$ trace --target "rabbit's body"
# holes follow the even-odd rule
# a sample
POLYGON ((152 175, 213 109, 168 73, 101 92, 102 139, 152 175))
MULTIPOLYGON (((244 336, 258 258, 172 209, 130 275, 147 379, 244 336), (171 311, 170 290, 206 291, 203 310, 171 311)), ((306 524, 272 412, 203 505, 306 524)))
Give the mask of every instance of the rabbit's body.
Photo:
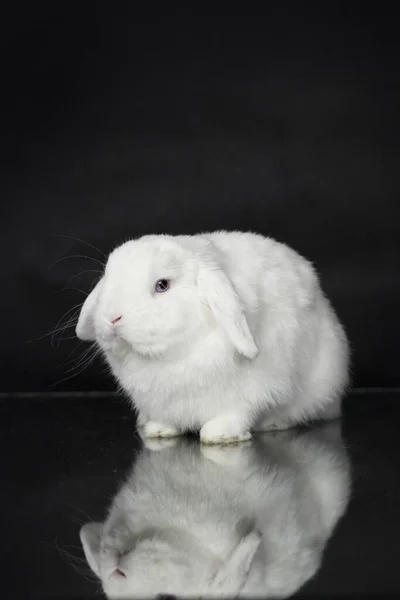
MULTIPOLYGON (((219 442, 249 439, 251 429, 284 429, 303 422, 339 416, 341 395, 348 381, 348 346, 344 331, 320 287, 318 278, 311 264, 287 246, 256 234, 220 232, 195 236, 150 236, 125 244, 111 255, 102 285, 93 308, 94 336, 102 348, 116 378, 131 399, 139 414, 139 423, 148 437, 172 436, 188 430, 200 430, 203 442, 219 442), (171 289, 161 297, 151 296, 149 309, 133 298, 129 310, 136 313, 133 324, 126 325, 128 306, 118 300, 118 293, 125 295, 130 264, 142 287, 141 277, 146 277, 145 288, 157 277, 168 277, 172 279, 171 289), (107 328, 103 314, 114 304, 109 316, 124 313, 118 330, 107 328), (161 323, 163 317, 168 321, 169 333, 161 323), (175 303, 175 312, 165 303, 168 295, 170 304, 175 303)), ((81 325, 76 329, 82 338, 83 320, 88 313, 82 310, 81 325)))

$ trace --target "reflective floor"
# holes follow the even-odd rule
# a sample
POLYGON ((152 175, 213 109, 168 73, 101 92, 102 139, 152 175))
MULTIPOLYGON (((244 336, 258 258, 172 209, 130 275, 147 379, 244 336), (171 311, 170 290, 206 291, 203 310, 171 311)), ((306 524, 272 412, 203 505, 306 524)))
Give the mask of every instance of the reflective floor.
POLYGON ((1 511, 2 541, 1 556, 2 598, 102 598, 102 584, 110 597, 153 597, 159 594, 211 597, 337 597, 368 597, 400 593, 400 442, 399 438, 400 394, 383 392, 353 394, 346 403, 343 422, 307 430, 258 435, 253 442, 231 447, 201 447, 195 437, 143 445, 135 432, 133 416, 124 401, 105 397, 10 398, 1 400, 1 451, 2 461, 1 511))

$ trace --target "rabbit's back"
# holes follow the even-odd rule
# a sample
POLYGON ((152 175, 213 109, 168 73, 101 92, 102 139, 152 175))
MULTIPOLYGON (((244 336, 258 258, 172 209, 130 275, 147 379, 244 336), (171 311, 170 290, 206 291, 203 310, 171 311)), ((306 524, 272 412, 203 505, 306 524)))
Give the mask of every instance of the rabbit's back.
POLYGON ((320 299, 320 289, 318 277, 311 263, 290 247, 273 239, 258 234, 241 232, 228 232, 222 231, 204 235, 212 242, 219 252, 223 262, 223 266, 228 274, 247 309, 255 309, 257 302, 263 304, 267 303, 269 307, 284 306, 294 306, 311 305, 320 299))

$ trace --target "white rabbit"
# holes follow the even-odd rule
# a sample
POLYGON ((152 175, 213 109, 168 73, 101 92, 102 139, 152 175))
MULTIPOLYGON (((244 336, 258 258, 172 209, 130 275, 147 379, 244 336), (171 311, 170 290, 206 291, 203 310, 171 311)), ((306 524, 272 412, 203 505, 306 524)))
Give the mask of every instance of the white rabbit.
POLYGON ((316 574, 320 566, 325 546, 348 503, 350 486, 350 472, 348 459, 340 438, 340 424, 335 423, 301 433, 261 434, 252 442, 235 446, 207 446, 181 439, 145 442, 159 451, 142 450, 129 477, 112 502, 108 517, 104 523, 88 523, 82 527, 80 535, 87 561, 100 580, 108 598, 155 598, 160 594, 172 594, 182 598, 206 597, 285 598, 293 594, 316 574))
POLYGON ((83 304, 76 329, 78 338, 97 342, 104 353, 114 375, 138 412, 138 423, 145 437, 174 437, 188 430, 199 431, 203 443, 225 443, 251 439, 251 430, 285 429, 312 420, 337 418, 340 414, 341 396, 348 382, 349 353, 346 335, 320 285, 312 265, 288 246, 257 234, 236 232, 219 232, 194 236, 174 236, 154 235, 127 242, 110 253, 104 275, 83 304))

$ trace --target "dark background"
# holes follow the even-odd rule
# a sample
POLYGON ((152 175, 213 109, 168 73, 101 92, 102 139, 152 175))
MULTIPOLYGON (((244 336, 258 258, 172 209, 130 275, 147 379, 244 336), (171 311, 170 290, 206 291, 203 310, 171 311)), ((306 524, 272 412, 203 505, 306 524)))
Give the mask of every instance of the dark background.
MULTIPOLYGON (((101 261, 104 253, 125 239, 150 232, 191 233, 219 228, 254 230, 286 242, 315 262, 327 291, 347 329, 353 348, 353 377, 355 386, 400 386, 397 345, 399 320, 399 122, 400 95, 398 18, 385 4, 341 3, 263 5, 263 15, 203 15, 188 11, 160 15, 155 5, 150 16, 136 11, 134 3, 123 3, 83 2, 75 6, 60 1, 50 9, 35 3, 12 9, 1 20, 2 207, 0 244, 3 324, 0 360, 1 389, 6 392, 114 389, 98 361, 73 378, 66 360, 72 350, 78 361, 83 347, 73 338, 51 345, 50 338, 36 339, 54 328, 61 316, 85 297, 74 287, 87 291, 96 275, 97 261, 72 256, 83 254, 101 261), (99 248, 100 252, 72 238, 79 238, 99 248)), ((64 337, 74 336, 72 327, 64 337)))

